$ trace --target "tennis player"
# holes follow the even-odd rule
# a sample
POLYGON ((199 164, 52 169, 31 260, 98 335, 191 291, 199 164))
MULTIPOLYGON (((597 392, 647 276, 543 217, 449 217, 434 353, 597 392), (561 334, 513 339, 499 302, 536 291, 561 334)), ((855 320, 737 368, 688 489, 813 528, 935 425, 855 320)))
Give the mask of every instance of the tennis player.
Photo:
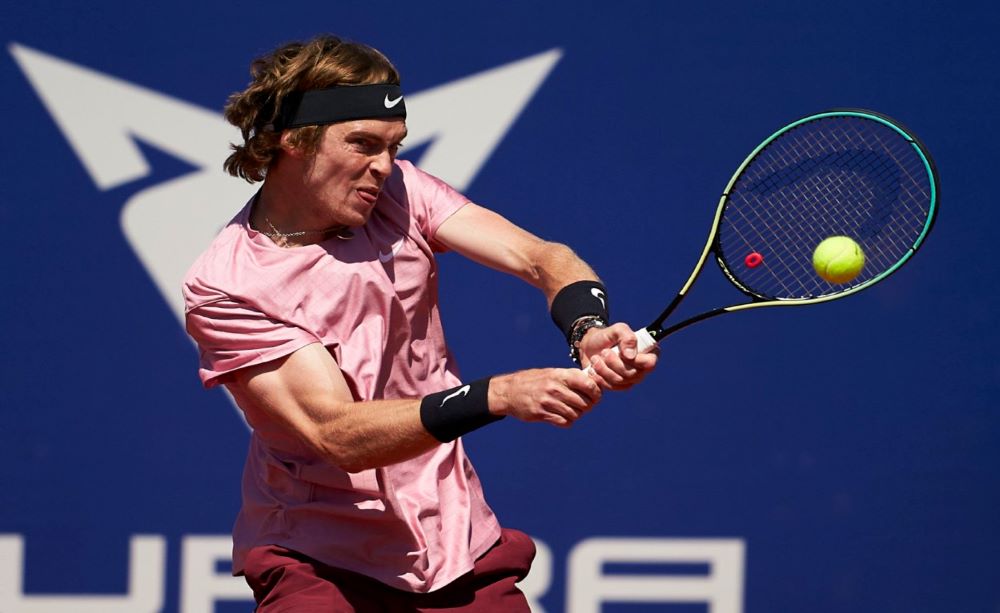
MULTIPOLYGON (((243 504, 234 528, 234 574, 246 576, 261 611, 528 611, 526 599, 514 584, 527 574, 534 552, 533 542, 524 533, 500 527, 461 443, 461 435, 505 417, 569 427, 598 402, 604 390, 625 389, 640 381, 656 364, 656 355, 636 353, 636 338, 625 324, 608 325, 607 294, 594 272, 567 247, 539 239, 396 156, 406 134, 406 106, 397 71, 381 53, 367 46, 325 35, 306 42, 288 44, 252 62, 250 86, 230 98, 224 115, 245 137, 225 163, 229 173, 263 185, 195 263, 185 278, 186 326, 200 348, 200 375, 206 387, 225 384, 253 428, 242 484, 243 504), (450 249, 487 266, 518 276, 542 291, 575 356, 592 374, 574 367, 527 370, 474 381, 463 381, 444 338, 438 305, 436 253, 450 249)), ((503 322, 483 322, 492 334, 502 333, 503 322)))

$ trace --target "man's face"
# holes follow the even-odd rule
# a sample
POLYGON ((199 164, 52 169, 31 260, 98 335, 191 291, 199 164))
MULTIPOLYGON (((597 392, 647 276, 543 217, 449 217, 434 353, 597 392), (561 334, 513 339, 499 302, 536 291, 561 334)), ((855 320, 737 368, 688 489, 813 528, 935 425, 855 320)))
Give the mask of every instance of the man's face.
POLYGON ((359 226, 366 223, 385 181, 392 172, 394 158, 407 131, 404 119, 362 119, 334 124, 328 126, 315 151, 305 164, 304 182, 323 210, 320 214, 329 215, 331 225, 359 226))

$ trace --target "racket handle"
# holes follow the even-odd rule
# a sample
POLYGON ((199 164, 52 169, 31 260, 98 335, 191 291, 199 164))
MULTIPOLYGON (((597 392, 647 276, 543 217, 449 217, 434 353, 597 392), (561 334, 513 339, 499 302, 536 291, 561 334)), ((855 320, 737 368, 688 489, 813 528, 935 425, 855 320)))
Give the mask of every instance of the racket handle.
POLYGON ((637 348, 640 353, 649 351, 657 346, 657 342, 652 336, 647 329, 643 328, 635 332, 638 342, 638 346, 637 348))
MULTIPOLYGON (((653 338, 647 329, 643 328, 635 332, 637 339, 637 349, 639 353, 641 353, 649 351, 657 346, 657 342, 653 338)), ((595 374, 592 367, 588 366, 584 371, 589 375, 595 374)), ((620 353, 620 348, 616 345, 611 349, 616 353, 620 353)))

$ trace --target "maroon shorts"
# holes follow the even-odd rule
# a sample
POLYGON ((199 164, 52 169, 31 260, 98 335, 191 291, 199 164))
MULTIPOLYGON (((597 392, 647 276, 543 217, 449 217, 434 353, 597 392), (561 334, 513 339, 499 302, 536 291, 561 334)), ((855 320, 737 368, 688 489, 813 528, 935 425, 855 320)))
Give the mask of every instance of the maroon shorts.
POLYGON ((526 598, 514 583, 526 577, 536 549, 530 537, 520 531, 503 529, 500 540, 476 561, 473 570, 437 591, 422 594, 400 591, 363 575, 327 566, 294 551, 275 545, 255 547, 249 552, 245 564, 245 577, 258 604, 257 613, 407 613, 452 611, 493 613, 498 611, 517 613, 530 611, 526 598))

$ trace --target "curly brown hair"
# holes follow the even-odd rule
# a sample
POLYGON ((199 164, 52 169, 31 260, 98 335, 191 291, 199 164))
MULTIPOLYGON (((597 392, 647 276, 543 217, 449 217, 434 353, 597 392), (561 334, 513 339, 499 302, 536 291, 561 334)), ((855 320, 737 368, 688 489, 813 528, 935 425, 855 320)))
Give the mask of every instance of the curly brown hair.
MULTIPOLYGON (((289 93, 327 88, 342 84, 359 85, 379 83, 400 84, 399 73, 389 60, 378 50, 363 44, 344 40, 333 35, 321 35, 305 42, 292 42, 254 60, 250 67, 251 81, 247 88, 230 96, 224 110, 225 119, 240 129, 244 140, 242 145, 232 144, 233 153, 225 160, 224 169, 230 174, 252 183, 263 180, 269 167, 280 150, 281 133, 274 130, 273 125, 281 110, 281 106, 289 93)), ((288 130, 291 145, 310 151, 314 149, 326 126, 306 126, 288 130)))

